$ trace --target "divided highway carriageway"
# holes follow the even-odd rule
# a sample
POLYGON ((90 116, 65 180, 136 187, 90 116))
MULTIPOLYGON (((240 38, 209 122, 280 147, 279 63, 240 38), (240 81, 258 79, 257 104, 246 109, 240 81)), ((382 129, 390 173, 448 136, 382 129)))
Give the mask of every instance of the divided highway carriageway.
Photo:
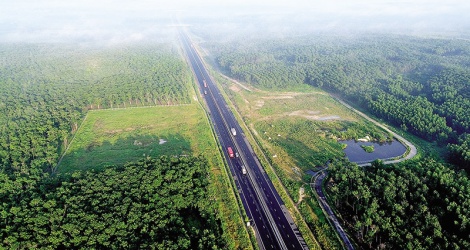
POLYGON ((201 59, 186 33, 180 30, 180 38, 188 60, 196 77, 200 91, 205 98, 211 121, 223 150, 246 213, 255 232, 260 249, 308 249, 302 237, 275 188, 264 171, 257 157, 254 153, 242 130, 217 87, 211 79, 201 59), (232 153, 228 154, 230 146, 232 153))

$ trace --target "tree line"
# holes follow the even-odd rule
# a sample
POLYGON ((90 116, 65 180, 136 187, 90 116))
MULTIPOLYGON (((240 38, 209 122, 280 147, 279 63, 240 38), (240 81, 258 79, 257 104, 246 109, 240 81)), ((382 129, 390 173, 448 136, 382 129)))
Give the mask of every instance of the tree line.
POLYGON ((149 158, 121 166, 107 168, 101 172, 77 172, 48 178, 34 179, 22 177, 10 178, 6 173, 0 173, 0 212, 2 216, 0 223, 0 248, 27 249, 47 248, 58 249, 96 248, 167 249, 220 249, 226 244, 223 239, 220 224, 214 213, 215 207, 214 201, 208 196, 208 165, 205 159, 198 157, 187 157, 179 158, 161 157, 155 159, 149 158))
POLYGON ((430 159, 426 160, 409 161, 395 166, 384 166, 379 162, 375 162, 372 167, 364 168, 344 162, 335 162, 330 165, 330 178, 326 186, 332 202, 341 213, 349 229, 362 247, 372 249, 468 249, 470 245, 470 237, 468 233, 470 229, 470 181, 463 172, 457 173, 440 163, 430 159))

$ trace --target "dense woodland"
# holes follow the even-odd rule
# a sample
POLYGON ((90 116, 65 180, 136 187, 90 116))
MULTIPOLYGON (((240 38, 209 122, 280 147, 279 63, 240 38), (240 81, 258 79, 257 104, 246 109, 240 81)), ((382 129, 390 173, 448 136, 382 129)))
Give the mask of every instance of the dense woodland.
POLYGON ((313 36, 284 39, 269 39, 219 44, 213 43, 208 44, 219 67, 231 76, 260 88, 271 89, 290 87, 303 83, 323 88, 331 93, 340 95, 348 100, 382 118, 429 141, 436 141, 443 145, 448 145, 452 150, 452 160, 464 169, 469 165, 468 134, 470 130, 470 42, 463 40, 429 39, 400 36, 368 36, 313 36))
POLYGON ((343 162, 334 162, 330 168, 330 181, 327 185, 332 203, 340 210, 350 230, 364 248, 378 249, 470 249, 470 181, 463 172, 457 173, 442 164, 432 160, 411 161, 394 166, 384 166, 378 163, 369 168, 362 168, 343 162))
POLYGON ((4 45, 0 46, 0 116, 0 169, 11 174, 36 174, 53 169, 57 162, 59 156, 70 141, 71 133, 77 129, 87 110, 91 109, 110 108, 150 105, 165 105, 189 103, 190 99, 187 90, 190 79, 190 72, 184 62, 179 57, 175 48, 167 45, 145 45, 129 47, 101 48, 82 48, 73 46, 47 44, 49 45, 4 45))
POLYGON ((111 47, 86 47, 56 44, 0 44, 0 240, 0 248, 27 249, 48 248, 52 249, 71 248, 101 249, 105 248, 160 249, 216 249, 226 245, 214 208, 214 199, 209 198, 208 185, 208 164, 203 158, 170 158, 148 159, 122 166, 111 167, 101 172, 78 172, 59 175, 53 171, 60 155, 68 145, 86 113, 90 109, 135 107, 153 105, 169 105, 190 103, 189 93, 191 74, 175 47, 167 44, 139 45, 111 47))
POLYGON ((31 249, 45 248, 52 249, 75 249, 80 248, 97 249, 221 249, 225 244, 221 235, 220 227, 215 217, 213 200, 208 197, 208 164, 204 159, 191 157, 179 158, 162 157, 157 159, 148 158, 122 167, 112 167, 100 172, 76 172, 71 174, 36 180, 24 178, 12 180, 4 173, 0 173, 1 199, 0 209, 2 217, 0 221, 0 248, 31 249))

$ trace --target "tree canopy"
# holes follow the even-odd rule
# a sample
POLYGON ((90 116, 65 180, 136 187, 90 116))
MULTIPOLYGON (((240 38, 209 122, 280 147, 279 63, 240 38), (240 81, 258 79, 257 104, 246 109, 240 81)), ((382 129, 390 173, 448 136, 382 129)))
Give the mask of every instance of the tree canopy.
POLYGON ((335 162, 330 169, 330 179, 327 183, 327 188, 332 200, 343 216, 354 236, 362 246, 372 249, 380 248, 395 249, 466 249, 470 247, 469 225, 470 211, 470 181, 463 172, 457 173, 442 164, 432 160, 417 160, 394 166, 384 166, 377 163, 369 168, 362 168, 342 162, 335 162))
POLYGON ((224 246, 219 223, 214 214, 214 205, 207 195, 208 179, 208 165, 204 159, 191 157, 176 158, 163 157, 156 159, 149 158, 120 167, 111 167, 101 172, 76 172, 72 174, 34 181, 23 178, 10 179, 6 174, 0 172, 0 197, 2 201, 0 208, 2 216, 0 223, 0 246, 9 248, 114 248, 177 249, 218 249, 224 246))

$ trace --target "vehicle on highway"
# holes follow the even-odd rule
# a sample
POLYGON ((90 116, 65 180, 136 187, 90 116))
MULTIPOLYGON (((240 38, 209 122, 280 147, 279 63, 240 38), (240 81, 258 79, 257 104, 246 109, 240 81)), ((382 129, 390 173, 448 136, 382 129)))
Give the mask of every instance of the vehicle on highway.
POLYGON ((247 171, 245 166, 243 164, 242 167, 242 172, 245 176, 247 173, 247 171))
POLYGON ((236 129, 235 128, 231 128, 231 134, 232 132, 233 136, 236 136, 237 132, 236 134, 236 129))
POLYGON ((232 147, 229 147, 227 148, 228 152, 230 158, 234 158, 234 153, 232 147))
POLYGON ((206 80, 203 80, 204 87, 207 88, 207 84, 206 80))
POLYGON ((204 94, 207 95, 207 91, 204 91, 204 94))
MULTIPOLYGON (((260 249, 282 249, 303 250, 308 248, 293 220, 284 205, 279 195, 260 164, 249 143, 243 136, 233 136, 231 128, 242 131, 240 126, 230 110, 220 92, 215 86, 211 86, 210 93, 205 98, 209 114, 215 131, 219 139, 220 145, 227 150, 224 155, 227 159, 228 167, 234 177, 233 179, 240 194, 240 198, 247 214, 248 218, 253 226, 260 249), (246 174, 239 170, 243 166, 245 166, 246 174), (237 152, 239 159, 234 159, 237 152), (250 174, 248 174, 248 167, 250 167, 250 174)), ((188 56, 189 62, 198 81, 202 83, 210 77, 200 57, 195 50, 190 47, 191 42, 185 34, 181 32, 181 39, 188 56)), ((209 91, 207 84, 207 89, 203 87, 203 90, 209 91)))

